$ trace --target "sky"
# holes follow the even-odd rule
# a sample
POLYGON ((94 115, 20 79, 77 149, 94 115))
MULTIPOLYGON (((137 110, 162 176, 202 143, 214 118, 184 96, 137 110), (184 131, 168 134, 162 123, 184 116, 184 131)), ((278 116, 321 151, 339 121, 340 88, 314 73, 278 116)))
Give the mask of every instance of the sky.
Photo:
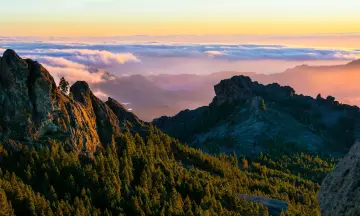
POLYGON ((2 2, 0 9, 0 53, 6 49, 13 49, 23 57, 32 58, 47 66, 50 72, 58 76, 67 76, 74 81, 86 76, 88 82, 97 82, 102 80, 90 73, 93 68, 119 75, 141 74, 145 75, 166 73, 170 74, 187 73, 206 74, 222 71, 254 72, 267 74, 283 72, 287 69, 301 64, 320 65, 331 65, 344 64, 360 58, 360 3, 356 0, 305 0, 299 1, 285 0, 161 0, 12 0, 2 2))
POLYGON ((34 59, 43 64, 58 82, 60 77, 64 77, 71 83, 81 79, 92 85, 103 82, 108 72, 120 77, 136 74, 146 75, 163 74, 208 74, 223 71, 252 72, 264 74, 280 73, 300 65, 341 65, 360 58, 360 0, 201 0, 22 0, 1 1, 0 14, 0 55, 7 49, 14 49, 21 57, 34 59))
POLYGON ((224 35, 239 34, 271 34, 292 35, 296 34, 353 33, 360 32, 360 3, 356 0, 305 0, 299 1, 285 0, 191 0, 78 0, 13 0, 1 2, 0 10, 0 35, 5 36, 91 36, 155 35, 203 35, 220 34, 224 35))

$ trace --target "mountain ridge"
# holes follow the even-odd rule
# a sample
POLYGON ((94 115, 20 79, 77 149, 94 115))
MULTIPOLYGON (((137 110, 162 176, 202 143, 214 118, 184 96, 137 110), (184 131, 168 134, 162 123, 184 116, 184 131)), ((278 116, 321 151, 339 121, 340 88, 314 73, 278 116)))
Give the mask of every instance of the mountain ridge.
POLYGON ((27 59, 25 60, 21 58, 12 50, 6 50, 0 60, 0 110, 2 114, 0 121, 1 128, 0 137, 3 140, 11 140, 11 143, 32 143, 41 141, 43 139, 51 139, 64 141, 66 146, 73 150, 93 153, 98 148, 112 143, 119 135, 120 131, 125 130, 124 124, 120 127, 120 121, 113 111, 128 113, 132 120, 136 119, 136 124, 147 127, 118 103, 114 103, 112 99, 109 99, 108 103, 104 103, 93 94, 86 82, 80 80, 71 86, 69 96, 65 95, 57 88, 54 80, 48 71, 37 62, 27 59), (112 109, 107 104, 112 104, 112 109))
POLYGON ((340 102, 348 104, 359 105, 360 103, 355 92, 360 91, 355 81, 359 76, 360 65, 356 63, 360 60, 355 60, 346 64, 317 66, 309 65, 299 65, 274 74, 265 74, 250 72, 225 71, 206 74, 183 73, 179 74, 138 75, 120 76, 115 76, 105 72, 100 72, 104 82, 90 84, 94 91, 99 91, 122 102, 132 103, 129 108, 143 120, 150 121, 163 115, 172 116, 185 109, 195 109, 196 107, 208 105, 214 96, 213 86, 221 80, 230 78, 236 75, 241 75, 248 76, 252 79, 261 83, 266 84, 277 83, 290 86, 300 93, 314 97, 318 94, 329 95, 335 96, 340 102), (346 78, 353 77, 354 79, 346 78))
POLYGON ((294 89, 288 86, 281 86, 276 83, 263 85, 245 76, 236 76, 229 79, 223 80, 218 84, 214 86, 215 96, 209 106, 202 107, 195 110, 185 110, 173 117, 163 117, 153 120, 154 124, 168 134, 188 143, 192 146, 207 149, 207 145, 211 148, 224 141, 230 143, 230 148, 220 146, 220 152, 230 152, 235 151, 239 154, 243 153, 242 146, 249 150, 254 149, 261 151, 266 150, 266 143, 271 143, 273 139, 282 139, 285 145, 294 145, 294 142, 300 142, 296 146, 313 151, 325 150, 322 148, 332 146, 337 147, 344 153, 355 142, 355 126, 359 120, 359 108, 355 106, 343 105, 330 96, 325 99, 320 96, 316 99, 309 96, 297 95, 294 89), (262 110, 260 105, 265 100, 266 110, 262 110), (346 136, 350 139, 340 139, 346 136))

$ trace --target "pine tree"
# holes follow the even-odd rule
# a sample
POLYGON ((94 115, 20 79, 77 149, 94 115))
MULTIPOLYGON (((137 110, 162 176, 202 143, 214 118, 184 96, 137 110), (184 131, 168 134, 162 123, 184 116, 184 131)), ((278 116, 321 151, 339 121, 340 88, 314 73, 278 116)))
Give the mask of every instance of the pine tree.
POLYGON ((14 212, 11 206, 11 205, 8 201, 6 196, 5 191, 0 188, 0 216, 7 216, 14 215, 14 212))
POLYGON ((63 76, 60 80, 59 85, 60 90, 64 93, 67 94, 69 87, 69 85, 68 80, 67 82, 63 76))

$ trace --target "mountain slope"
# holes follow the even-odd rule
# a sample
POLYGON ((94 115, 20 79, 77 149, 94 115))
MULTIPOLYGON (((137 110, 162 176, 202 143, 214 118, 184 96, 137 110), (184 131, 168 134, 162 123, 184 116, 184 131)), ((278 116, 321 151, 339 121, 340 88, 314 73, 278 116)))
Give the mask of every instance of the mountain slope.
POLYGON ((29 60, 23 60, 13 51, 9 50, 0 58, 1 108, 2 114, 0 120, 1 129, 0 152, 0 213, 4 215, 238 215, 278 215, 284 210, 290 215, 311 215, 319 213, 316 194, 319 189, 319 180, 334 167, 333 159, 320 158, 314 155, 300 154, 279 159, 268 156, 260 156, 249 161, 242 157, 240 163, 236 155, 215 157, 189 147, 170 137, 154 127, 144 123, 114 100, 110 99, 105 103, 96 98, 85 82, 80 81, 71 86, 70 96, 66 96, 58 90, 49 73, 39 63, 29 60), (302 176, 296 175, 302 169, 306 175, 302 176))
POLYGON ((153 121, 154 124, 168 134, 192 145, 214 153, 235 151, 239 154, 248 154, 275 149, 282 150, 300 149, 314 152, 318 151, 329 152, 337 151, 346 152, 355 140, 355 127, 360 116, 358 108, 340 104, 331 97, 324 99, 320 96, 316 99, 307 96, 297 95, 291 87, 274 84, 264 85, 251 81, 250 77, 237 76, 222 81, 214 87, 216 96, 208 107, 202 107, 192 111, 186 110, 173 117, 162 117, 153 121), (275 148, 274 143, 283 145, 275 148), (260 107, 264 100, 264 108, 260 107))

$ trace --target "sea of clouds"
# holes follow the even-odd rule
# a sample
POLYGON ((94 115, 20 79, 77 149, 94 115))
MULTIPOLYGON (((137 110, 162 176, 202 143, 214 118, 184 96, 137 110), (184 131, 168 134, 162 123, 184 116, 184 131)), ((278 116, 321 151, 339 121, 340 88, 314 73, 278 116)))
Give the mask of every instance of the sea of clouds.
POLYGON ((136 74, 177 73, 192 73, 217 72, 213 70, 236 70, 244 62, 261 61, 265 60, 284 61, 296 61, 298 65, 305 61, 350 61, 359 58, 360 54, 360 50, 356 49, 338 49, 303 47, 276 45, 248 44, 210 44, 176 43, 141 42, 125 43, 102 40, 102 42, 96 41, 61 41, 54 39, 41 40, 35 37, 21 38, 11 37, 0 37, 0 54, 7 49, 14 49, 21 57, 35 59, 44 65, 58 81, 60 77, 66 77, 70 82, 74 82, 78 80, 84 80, 90 83, 94 83, 103 82, 103 72, 108 71, 119 76, 124 75, 136 74))

